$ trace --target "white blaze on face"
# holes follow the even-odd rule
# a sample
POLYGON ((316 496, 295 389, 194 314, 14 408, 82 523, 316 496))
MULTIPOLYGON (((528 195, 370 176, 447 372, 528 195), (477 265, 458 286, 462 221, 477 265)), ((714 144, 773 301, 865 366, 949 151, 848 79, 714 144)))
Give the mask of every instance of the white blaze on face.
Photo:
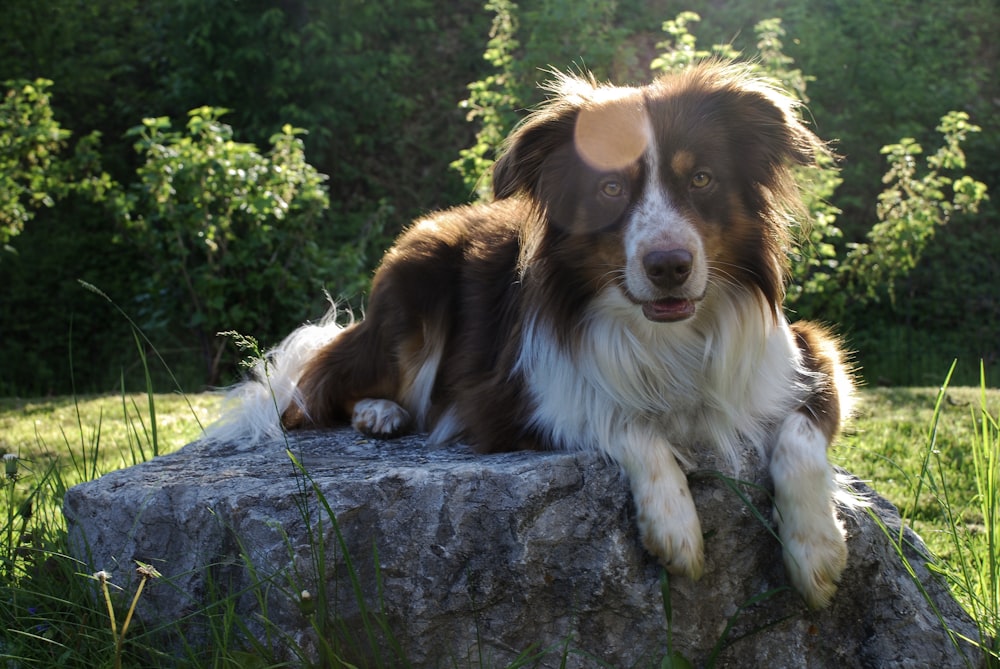
MULTIPOLYGON (((648 149, 644 155, 645 167, 645 183, 639 200, 626 226, 624 241, 627 261, 625 270, 626 286, 633 297, 641 301, 651 301, 666 297, 698 299, 704 295, 708 280, 708 270, 703 241, 697 229, 675 204, 662 179, 661 158, 648 116, 643 116, 644 126, 649 138, 648 149), (693 262, 690 276, 684 284, 668 295, 648 279, 642 260, 652 252, 667 252, 683 249, 691 254, 693 262)), ((695 160, 688 152, 680 152, 671 159, 671 169, 683 175, 690 169, 683 163, 695 160)))

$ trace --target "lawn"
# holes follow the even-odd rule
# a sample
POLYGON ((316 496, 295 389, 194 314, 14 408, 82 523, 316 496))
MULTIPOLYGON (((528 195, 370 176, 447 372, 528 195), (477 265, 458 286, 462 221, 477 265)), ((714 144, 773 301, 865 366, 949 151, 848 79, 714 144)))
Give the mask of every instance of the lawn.
MULTIPOLYGON (((0 507, 0 620, 18 620, 16 629, 5 623, 0 631, 0 658, 18 658, 12 666, 114 666, 121 658, 93 579, 65 556, 65 525, 60 511, 63 492, 72 485, 176 449, 193 440, 218 409, 220 397, 208 394, 175 395, 137 395, 0 401, 0 451, 18 455, 17 481, 6 480, 0 507)), ((833 462, 858 476, 895 504, 936 554, 945 559, 941 569, 948 570, 962 557, 955 541, 957 527, 965 538, 991 536, 979 495, 973 445, 981 442, 984 407, 994 422, 1000 413, 1000 389, 950 388, 939 398, 938 388, 870 388, 861 390, 857 416, 830 455, 833 462)), ((997 592, 995 584, 956 587, 956 594, 988 630, 996 631, 996 609, 987 605, 997 592)), ((125 667, 131 662, 156 664, 156 651, 142 646, 143 632, 135 629, 124 651, 125 667)), ((198 657, 201 666, 243 666, 248 656, 218 648, 211 657, 198 657)), ((988 551, 985 570, 998 569, 996 552, 988 551)), ((988 436, 986 442, 997 455, 998 439, 988 436)))
POLYGON ((149 398, 145 395, 117 395, 28 399, 0 398, 0 452, 15 452, 36 470, 56 461, 61 469, 86 462, 88 472, 104 473, 140 462, 154 455, 168 453, 197 438, 203 426, 213 419, 220 404, 220 396, 206 393, 189 395, 171 394, 154 395, 156 442, 153 438, 154 422, 150 420, 149 398))
MULTIPOLYGON (((949 542, 941 533, 951 529, 942 514, 937 496, 947 491, 951 508, 961 511, 965 523, 982 524, 982 515, 975 504, 977 492, 972 445, 979 437, 982 391, 978 388, 948 388, 942 400, 930 460, 926 466, 934 476, 931 482, 925 475, 923 487, 919 485, 928 453, 939 388, 878 388, 862 390, 856 417, 831 453, 830 460, 854 474, 896 505, 937 555, 946 556, 952 551, 949 542)), ((1000 390, 988 389, 985 396, 986 406, 993 417, 1000 415, 1000 390)))

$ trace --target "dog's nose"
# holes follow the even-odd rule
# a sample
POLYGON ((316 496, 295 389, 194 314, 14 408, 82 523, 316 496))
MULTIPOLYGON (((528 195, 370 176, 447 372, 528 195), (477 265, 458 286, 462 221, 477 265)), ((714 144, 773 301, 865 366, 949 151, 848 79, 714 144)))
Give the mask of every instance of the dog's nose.
POLYGON ((680 286, 687 280, 691 273, 693 261, 693 255, 685 249, 674 249, 667 251, 653 251, 646 254, 643 259, 643 267, 649 280, 656 286, 660 288, 674 288, 680 286))

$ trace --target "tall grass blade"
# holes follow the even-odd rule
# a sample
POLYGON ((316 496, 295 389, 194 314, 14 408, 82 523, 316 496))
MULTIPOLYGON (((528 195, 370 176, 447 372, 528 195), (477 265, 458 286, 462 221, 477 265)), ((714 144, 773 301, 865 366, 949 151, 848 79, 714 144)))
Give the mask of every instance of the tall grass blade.
MULTIPOLYGON (((75 413, 77 428, 81 450, 82 468, 78 470, 87 478, 84 480, 94 480, 97 476, 97 466, 99 451, 100 430, 99 425, 92 439, 93 451, 88 472, 87 446, 78 394, 76 390, 74 366, 73 339, 73 320, 71 316, 68 344, 70 383, 75 413)), ((68 449, 70 452, 72 457, 72 449, 68 449)), ((70 444, 67 438, 67 446, 70 444)))
POLYGON ((145 350, 139 338, 139 334, 133 328, 133 334, 144 373, 144 377, 146 386, 148 413, 150 420, 150 433, 153 458, 159 456, 159 443, 154 395, 152 379, 145 350))
POLYGON ((903 533, 907 525, 912 525, 913 516, 917 511, 925 482, 933 484, 933 478, 929 473, 929 464, 932 456, 936 451, 936 446, 939 421, 943 402, 958 362, 956 358, 952 363, 945 379, 939 389, 935 403, 931 425, 928 434, 928 442, 923 457, 919 475, 916 480, 916 486, 911 504, 905 513, 901 513, 902 519, 897 540, 900 544, 903 540, 903 533))
POLYGON ((902 515, 898 532, 891 531, 870 508, 868 513, 888 538, 912 581, 935 614, 953 646, 962 658, 965 666, 973 666, 963 642, 986 653, 987 665, 993 667, 1000 666, 995 640, 997 629, 997 580, 996 513, 1000 492, 997 485, 998 454, 1000 440, 996 428, 997 423, 987 410, 985 372, 981 367, 981 403, 979 421, 973 408, 972 417, 975 427, 971 446, 978 500, 985 528, 981 536, 966 526, 961 512, 952 501, 952 483, 945 478, 945 467, 937 446, 937 439, 944 402, 957 361, 955 361, 938 392, 922 458, 920 473, 916 480, 911 505, 906 515, 902 515), (980 640, 972 640, 950 628, 939 608, 917 575, 906 552, 907 547, 913 548, 905 538, 905 530, 917 510, 925 487, 932 492, 954 554, 945 564, 932 556, 926 555, 926 567, 932 573, 943 575, 950 583, 952 591, 966 606, 977 627, 980 640))
POLYGON ((796 614, 790 614, 754 628, 738 636, 730 638, 731 633, 739 616, 747 609, 784 592, 793 592, 789 586, 780 586, 780 587, 769 590, 752 597, 738 607, 736 612, 728 618, 725 628, 716 641, 705 665, 707 667, 714 667, 722 651, 742 639, 764 631, 794 617, 796 614))
POLYGON ((970 599, 980 603, 980 608, 974 612, 982 642, 992 641, 986 649, 990 656, 990 666, 1000 666, 1000 561, 1000 548, 997 525, 1000 521, 1000 414, 994 416, 987 404, 985 364, 980 360, 980 396, 978 417, 974 409, 972 419, 979 426, 973 446, 975 476, 977 488, 977 499, 982 519, 982 533, 979 548, 971 551, 978 569, 975 573, 976 583, 966 580, 970 599))
MULTIPOLYGON (((359 615, 369 651, 374 655, 373 661, 376 666, 410 667, 410 663, 393 635, 386 620, 384 608, 380 606, 378 612, 373 612, 367 603, 358 572, 350 555, 349 547, 340 529, 336 515, 323 492, 304 466, 291 450, 285 451, 298 472, 316 497, 330 523, 344 562, 346 572, 352 593, 359 608, 359 615), (388 646, 394 657, 388 661, 383 659, 380 637, 388 646)), ((325 567, 324 538, 321 532, 319 536, 314 538, 314 548, 323 558, 323 563, 325 567)), ((379 565, 376 551, 374 555, 377 582, 381 577, 378 573, 379 565)), ((320 604, 328 604, 321 599, 320 604)))
MULTIPOLYGON (((947 621, 916 572, 906 553, 906 547, 909 546, 911 550, 918 550, 909 542, 905 540, 905 526, 901 525, 902 530, 899 534, 892 532, 872 508, 865 509, 869 516, 889 540, 896 554, 911 580, 917 588, 921 596, 930 607, 952 645, 963 659, 965 665, 971 667, 972 663, 959 642, 960 638, 948 625, 947 621)), ((934 558, 927 556, 928 563, 934 558)))
POLYGON ((171 380, 176 391, 182 394, 192 415, 197 422, 200 428, 204 428, 193 406, 183 391, 181 385, 170 367, 145 333, 125 311, 120 307, 105 293, 91 283, 78 279, 78 283, 86 290, 97 295, 109 303, 132 327, 134 335, 141 338, 153 353, 171 380))

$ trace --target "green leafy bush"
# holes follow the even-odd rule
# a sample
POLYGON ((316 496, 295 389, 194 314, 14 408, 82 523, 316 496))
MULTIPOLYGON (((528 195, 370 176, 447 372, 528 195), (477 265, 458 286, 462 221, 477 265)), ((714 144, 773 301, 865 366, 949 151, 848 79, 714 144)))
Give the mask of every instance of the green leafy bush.
POLYGON ((144 249, 149 268, 145 290, 164 321, 194 333, 199 342, 210 382, 218 382, 226 343, 215 334, 226 329, 276 336, 291 313, 302 320, 331 272, 331 262, 317 244, 318 228, 328 203, 324 177, 305 161, 301 130, 286 126, 271 138, 271 149, 263 154, 252 144, 235 142, 232 128, 220 121, 223 109, 204 107, 191 111, 185 131, 173 130, 168 118, 148 118, 128 133, 136 139, 135 149, 146 161, 137 171, 139 180, 121 201, 119 212, 125 222, 127 239, 144 249))
POLYGON ((851 283, 860 287, 863 293, 876 300, 882 289, 893 299, 896 282, 914 269, 938 228, 948 223, 954 213, 976 213, 987 194, 987 185, 964 174, 954 179, 947 173, 966 169, 966 158, 961 146, 969 134, 982 129, 970 123, 967 112, 951 111, 944 116, 936 129, 943 135, 944 144, 926 160, 927 172, 920 177, 916 157, 924 151, 914 138, 905 137, 898 143, 885 146, 881 151, 889 159, 889 169, 883 178, 886 188, 878 197, 877 215, 878 221, 867 234, 867 241, 851 245, 845 260, 845 269, 850 275, 851 283))
POLYGON ((519 46, 516 36, 519 23, 516 14, 517 5, 509 0, 491 0, 485 7, 495 13, 489 35, 489 40, 483 57, 496 71, 468 85, 469 97, 460 103, 461 108, 467 110, 466 121, 479 123, 475 144, 460 151, 458 159, 451 163, 451 167, 460 173, 466 186, 481 200, 489 199, 491 192, 489 171, 508 131, 517 121, 516 109, 522 96, 514 67, 514 52, 519 46))
POLYGON ((0 245, 22 232, 25 224, 33 218, 38 207, 53 207, 56 201, 75 191, 86 192, 91 198, 100 199, 114 186, 108 174, 100 172, 100 158, 97 152, 100 134, 92 133, 78 141, 72 156, 62 156, 72 133, 62 127, 54 117, 49 91, 54 82, 44 79, 32 81, 7 81, 3 83, 4 95, 0 105, 0 245))

